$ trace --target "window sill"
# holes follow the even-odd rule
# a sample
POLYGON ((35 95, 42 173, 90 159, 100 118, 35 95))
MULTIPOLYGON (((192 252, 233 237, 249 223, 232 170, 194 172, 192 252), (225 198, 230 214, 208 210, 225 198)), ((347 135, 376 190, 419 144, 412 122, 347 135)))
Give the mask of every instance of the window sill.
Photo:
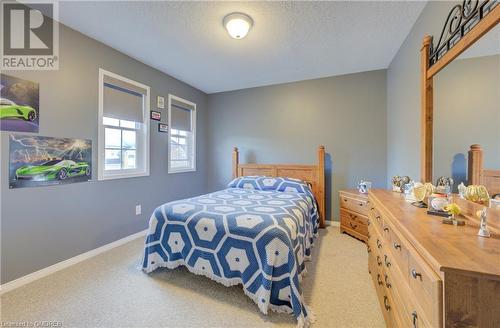
POLYGON ((168 174, 183 173, 192 172, 196 172, 196 168, 191 168, 187 169, 170 169, 168 170, 168 174))
POLYGON ((119 173, 115 174, 105 175, 104 176, 100 175, 98 178, 99 181, 111 180, 120 179, 130 178, 141 177, 149 176, 150 175, 149 172, 135 172, 133 173, 119 173))

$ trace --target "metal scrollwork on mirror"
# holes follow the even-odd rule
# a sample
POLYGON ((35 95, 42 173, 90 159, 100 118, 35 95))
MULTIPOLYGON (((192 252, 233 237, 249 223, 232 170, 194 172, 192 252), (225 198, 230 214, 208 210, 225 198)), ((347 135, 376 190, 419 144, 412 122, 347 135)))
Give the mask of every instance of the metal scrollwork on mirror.
POLYGON ((499 3, 499 1, 493 0, 488 0, 480 2, 479 0, 463 0, 462 4, 458 4, 453 7, 449 13, 443 27, 438 41, 436 45, 431 44, 429 60, 429 67, 433 65, 460 40, 481 20, 495 8, 499 3))
POLYGON ((426 182, 432 182, 433 174, 433 123, 434 119, 433 106, 433 77, 485 34, 500 22, 500 0, 464 0, 460 3, 452 7, 447 17, 439 38, 435 45, 431 36, 425 36, 421 50, 421 181, 426 182))

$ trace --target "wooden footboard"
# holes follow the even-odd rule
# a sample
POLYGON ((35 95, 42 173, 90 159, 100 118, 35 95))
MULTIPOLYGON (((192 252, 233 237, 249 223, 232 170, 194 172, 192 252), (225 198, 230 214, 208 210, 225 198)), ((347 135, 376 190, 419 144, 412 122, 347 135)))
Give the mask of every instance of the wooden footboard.
POLYGON ((480 185, 484 185, 488 191, 491 197, 496 194, 500 194, 500 170, 490 169, 485 169, 483 166, 483 158, 484 154, 483 150, 479 144, 475 144, 470 146, 469 154, 468 159, 468 172, 469 184, 480 185))
POLYGON ((315 165, 278 164, 239 164, 239 152, 237 147, 233 148, 232 161, 232 174, 233 178, 244 176, 260 176, 283 177, 300 179, 310 184, 314 195, 318 204, 319 209, 320 223, 321 228, 325 228, 325 169, 324 165, 325 161, 325 150, 324 146, 319 146, 318 153, 318 163, 315 165))

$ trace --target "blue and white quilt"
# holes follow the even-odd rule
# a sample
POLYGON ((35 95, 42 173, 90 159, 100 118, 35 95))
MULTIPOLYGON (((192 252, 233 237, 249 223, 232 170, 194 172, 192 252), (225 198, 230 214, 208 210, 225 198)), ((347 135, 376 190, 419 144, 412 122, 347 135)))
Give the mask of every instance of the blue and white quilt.
POLYGON ((143 270, 148 273, 160 267, 175 268, 182 265, 193 273, 206 276, 227 286, 242 284, 245 292, 258 306, 266 315, 269 309, 280 312, 292 313, 298 321, 298 326, 308 326, 312 319, 312 315, 304 303, 299 283, 305 270, 304 261, 310 258, 311 247, 318 228, 318 211, 312 192, 308 185, 299 180, 294 179, 267 177, 242 177, 234 179, 229 185, 227 189, 193 198, 168 203, 156 208, 150 220, 143 262, 143 270))

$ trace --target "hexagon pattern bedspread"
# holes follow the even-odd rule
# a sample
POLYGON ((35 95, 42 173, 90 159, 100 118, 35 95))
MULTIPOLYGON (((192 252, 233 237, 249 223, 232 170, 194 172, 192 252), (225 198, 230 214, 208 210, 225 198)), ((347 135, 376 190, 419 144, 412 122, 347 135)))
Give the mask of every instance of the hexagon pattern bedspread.
POLYGON ((167 203, 157 208, 150 219, 149 232, 146 241, 143 265, 144 272, 150 272, 160 267, 175 268, 182 265, 187 267, 193 273, 206 276, 227 286, 241 284, 245 292, 258 306, 261 311, 267 314, 268 309, 280 312, 292 313, 298 321, 298 326, 308 326, 312 319, 312 314, 305 306, 299 284, 300 279, 305 270, 304 261, 310 258, 310 250, 318 228, 318 215, 316 203, 309 186, 299 180, 282 178, 258 177, 242 177, 231 181, 228 189, 189 199, 167 203))

